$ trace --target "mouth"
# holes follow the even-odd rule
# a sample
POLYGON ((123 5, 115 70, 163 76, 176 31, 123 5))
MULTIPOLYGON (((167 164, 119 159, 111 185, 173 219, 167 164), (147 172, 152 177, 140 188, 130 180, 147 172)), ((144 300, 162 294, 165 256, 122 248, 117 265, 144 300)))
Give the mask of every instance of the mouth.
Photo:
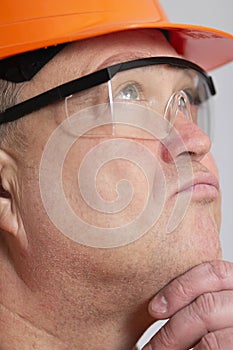
POLYGON ((200 172, 196 173, 195 172, 193 179, 190 181, 182 184, 182 182, 180 185, 178 191, 175 192, 175 195, 182 194, 186 194, 191 192, 192 199, 201 200, 212 200, 216 199, 219 195, 219 192, 220 188, 218 179, 212 174, 208 173, 200 172))

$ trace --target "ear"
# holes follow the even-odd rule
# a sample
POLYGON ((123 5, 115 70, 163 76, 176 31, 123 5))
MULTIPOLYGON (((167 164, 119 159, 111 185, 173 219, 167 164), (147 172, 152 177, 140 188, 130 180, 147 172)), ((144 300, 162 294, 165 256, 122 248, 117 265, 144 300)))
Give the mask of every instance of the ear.
POLYGON ((20 193, 18 180, 17 175, 17 164, 15 160, 4 150, 0 149, 0 230, 11 236, 22 249, 26 249, 28 244, 27 237, 24 228, 21 216, 19 202, 19 195, 20 193))

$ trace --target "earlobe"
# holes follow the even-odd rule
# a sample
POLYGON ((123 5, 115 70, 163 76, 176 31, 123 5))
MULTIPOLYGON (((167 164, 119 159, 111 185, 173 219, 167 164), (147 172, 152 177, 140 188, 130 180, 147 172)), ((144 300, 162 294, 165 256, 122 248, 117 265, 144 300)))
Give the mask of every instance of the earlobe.
POLYGON ((27 248, 28 243, 21 216, 20 213, 19 202, 17 196, 18 192, 17 170, 17 166, 15 160, 3 150, 0 150, 0 214, 0 230, 12 236, 23 249, 27 248))

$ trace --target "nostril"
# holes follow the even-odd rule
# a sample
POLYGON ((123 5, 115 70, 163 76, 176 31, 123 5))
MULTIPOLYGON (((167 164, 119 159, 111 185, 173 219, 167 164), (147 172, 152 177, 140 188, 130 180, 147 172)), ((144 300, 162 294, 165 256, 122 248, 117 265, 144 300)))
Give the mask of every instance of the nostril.
POLYGON ((193 152, 187 151, 183 151, 185 152, 182 152, 178 155, 181 156, 191 156, 189 157, 195 156, 195 153, 193 152))
POLYGON ((171 132, 167 138, 163 140, 161 144, 161 148, 160 155, 163 161, 167 163, 173 162, 178 157, 189 157, 193 160, 201 160, 210 150, 211 146, 211 142, 209 138, 198 126, 184 118, 178 118, 171 132))

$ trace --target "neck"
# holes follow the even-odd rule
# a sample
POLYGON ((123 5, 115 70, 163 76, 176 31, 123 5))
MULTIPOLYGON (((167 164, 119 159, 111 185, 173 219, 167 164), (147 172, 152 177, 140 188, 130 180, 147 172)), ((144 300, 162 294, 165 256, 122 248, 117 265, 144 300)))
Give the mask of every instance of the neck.
POLYGON ((63 350, 67 349, 64 343, 55 335, 51 334, 44 329, 37 326, 31 323, 31 321, 27 319, 22 315, 11 310, 3 304, 0 304, 0 322, 3 327, 1 327, 0 339, 1 349, 2 350, 14 349, 31 350, 32 348, 36 350, 42 349, 47 350, 51 349, 58 350, 63 350))
POLYGON ((101 349, 122 350, 129 350, 133 348, 145 327, 145 322, 137 322, 143 319, 143 314, 138 311, 131 315, 127 320, 113 315, 112 320, 103 324, 96 321, 94 325, 83 325, 77 317, 76 325, 74 324, 70 325, 72 330, 67 337, 63 337, 64 332, 60 329, 54 334, 49 330, 38 325, 32 323, 30 319, 25 317, 25 309, 22 313, 13 311, 1 303, 0 308, 0 321, 3 326, 1 330, 0 338, 1 350, 16 349, 30 350, 32 349, 55 350, 82 349, 95 350, 101 346, 101 349), (62 336, 58 336, 60 332, 62 336))
MULTIPOLYGON (((132 278, 132 282, 122 276, 122 281, 113 278, 99 281, 87 277, 85 272, 79 279, 56 268, 54 263, 49 264, 50 268, 45 268, 42 262, 36 269, 32 264, 21 264, 16 260, 7 258, 7 253, 0 257, 0 288, 2 292, 0 296, 0 322, 3 327, 0 332, 0 338, 1 350, 16 349, 29 350, 33 349, 38 350, 64 350, 73 349, 94 350, 98 349, 125 350, 131 350, 137 341, 143 333, 154 320, 150 317, 147 311, 149 299, 152 295, 152 289, 149 293, 142 290, 142 286, 132 278), (144 296, 148 295, 147 301, 144 296)), ((62 266, 70 266, 65 262, 62 266)))
POLYGON ((107 300, 102 299, 102 306, 96 296, 97 302, 92 295, 92 300, 80 297, 71 299, 71 295, 62 295, 60 292, 42 293, 31 291, 18 276, 7 280, 0 281, 4 294, 0 301, 0 323, 5 326, 1 329, 0 338, 1 350, 14 349, 14 348, 26 350, 36 349, 51 350, 85 349, 92 350, 100 349, 123 350, 128 350, 132 349, 142 334, 153 321, 149 316, 147 310, 148 302, 142 303, 136 307, 127 308, 117 310, 115 305, 110 313, 106 308, 107 300))

